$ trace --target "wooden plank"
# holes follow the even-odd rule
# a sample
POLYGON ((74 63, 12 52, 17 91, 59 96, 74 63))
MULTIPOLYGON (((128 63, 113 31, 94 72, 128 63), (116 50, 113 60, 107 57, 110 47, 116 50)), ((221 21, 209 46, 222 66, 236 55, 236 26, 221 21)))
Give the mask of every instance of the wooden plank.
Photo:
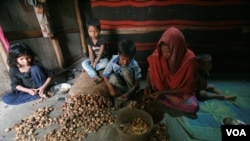
POLYGON ((42 4, 37 5, 39 6, 33 6, 34 10, 35 13, 39 24, 41 29, 41 31, 43 35, 43 37, 51 37, 55 36, 53 34, 53 32, 51 28, 51 24, 49 22, 48 18, 46 14, 46 11, 43 10, 45 10, 43 6, 42 5, 42 4))
MULTIPOLYGON (((26 31, 18 31, 4 32, 6 37, 9 38, 7 39, 11 41, 14 40, 18 40, 25 39, 34 38, 38 38, 43 37, 41 30, 30 30, 26 31)), ((73 29, 59 30, 55 33, 56 35, 72 33, 77 33, 80 31, 77 29, 71 28, 73 29)))
POLYGON ((80 34, 80 38, 81 44, 83 51, 83 53, 87 53, 87 47, 85 41, 85 37, 83 27, 81 16, 79 8, 79 5, 78 0, 74 0, 75 14, 76 12, 77 23, 79 28, 80 34))
POLYGON ((52 44, 56 55, 56 57, 58 61, 58 65, 60 69, 63 69, 64 67, 64 61, 62 53, 59 42, 57 39, 52 37, 53 38, 50 38, 52 44))

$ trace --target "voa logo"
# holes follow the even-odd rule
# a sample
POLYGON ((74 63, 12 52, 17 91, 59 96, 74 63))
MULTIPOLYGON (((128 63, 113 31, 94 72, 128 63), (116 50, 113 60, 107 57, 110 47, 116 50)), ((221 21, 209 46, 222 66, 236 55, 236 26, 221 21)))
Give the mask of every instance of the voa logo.
POLYGON ((226 129, 226 132, 228 136, 246 136, 246 133, 244 129, 226 129))

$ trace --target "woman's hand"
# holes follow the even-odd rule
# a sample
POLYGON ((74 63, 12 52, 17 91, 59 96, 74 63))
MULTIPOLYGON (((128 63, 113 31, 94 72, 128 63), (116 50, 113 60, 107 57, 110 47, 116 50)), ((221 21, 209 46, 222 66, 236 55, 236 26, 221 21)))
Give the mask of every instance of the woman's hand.
POLYGON ((151 91, 150 87, 146 87, 144 90, 144 95, 147 96, 152 93, 152 89, 151 91))
POLYGON ((156 92, 151 94, 150 93, 149 97, 155 99, 155 100, 158 99, 159 95, 160 97, 160 92, 156 92))

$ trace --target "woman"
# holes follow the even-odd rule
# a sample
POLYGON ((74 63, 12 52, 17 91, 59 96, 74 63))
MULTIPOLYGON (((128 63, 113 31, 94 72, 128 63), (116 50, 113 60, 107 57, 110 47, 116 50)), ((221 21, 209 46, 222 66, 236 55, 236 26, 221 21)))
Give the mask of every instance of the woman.
POLYGON ((171 27, 165 31, 158 42, 157 47, 151 55, 147 58, 149 65, 147 77, 146 87, 144 93, 146 97, 157 99, 160 99, 160 101, 164 106, 172 108, 187 113, 195 113, 199 110, 198 100, 196 99, 194 90, 195 88, 195 66, 196 62, 195 55, 192 51, 188 49, 186 45, 184 36, 181 31, 174 27, 171 27))

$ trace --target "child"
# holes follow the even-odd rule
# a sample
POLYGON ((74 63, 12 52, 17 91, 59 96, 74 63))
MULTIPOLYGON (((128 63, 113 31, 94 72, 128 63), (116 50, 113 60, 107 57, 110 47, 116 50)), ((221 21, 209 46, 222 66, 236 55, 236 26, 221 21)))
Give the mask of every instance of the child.
POLYGON ((8 54, 7 61, 10 68, 9 69, 9 74, 11 81, 11 86, 12 92, 8 93, 2 97, 3 102, 10 105, 16 105, 28 102, 34 100, 35 100, 41 97, 46 97, 46 90, 50 83, 52 79, 52 75, 39 61, 35 59, 35 55, 33 51, 26 44, 22 43, 16 43, 11 46, 8 54))
POLYGON ((211 55, 207 54, 201 54, 196 56, 197 60, 197 74, 196 89, 196 93, 198 100, 203 101, 211 99, 227 100, 231 100, 233 101, 238 97, 234 96, 226 96, 221 92, 214 87, 207 84, 207 79, 209 75, 209 72, 212 67, 212 59, 211 55), (211 94, 206 93, 208 92, 211 92, 211 94))
POLYGON ((89 36, 86 40, 88 47, 89 58, 84 60, 82 63, 82 66, 84 69, 97 85, 99 83, 103 80, 102 78, 98 76, 97 71, 104 69, 108 62, 108 53, 106 48, 105 50, 105 39, 102 37, 100 35, 101 28, 100 27, 100 23, 98 19, 91 19, 87 24, 87 28, 89 36))
POLYGON ((110 95, 113 96, 121 95, 118 99, 119 100, 124 102, 128 100, 132 94, 133 94, 139 89, 141 74, 141 69, 138 64, 136 60, 135 61, 134 56, 136 52, 136 48, 135 44, 131 41, 127 40, 121 40, 118 46, 118 55, 114 55, 105 68, 103 72, 104 80, 106 84, 108 87, 110 95), (122 95, 118 93, 120 91, 121 91, 122 95))

